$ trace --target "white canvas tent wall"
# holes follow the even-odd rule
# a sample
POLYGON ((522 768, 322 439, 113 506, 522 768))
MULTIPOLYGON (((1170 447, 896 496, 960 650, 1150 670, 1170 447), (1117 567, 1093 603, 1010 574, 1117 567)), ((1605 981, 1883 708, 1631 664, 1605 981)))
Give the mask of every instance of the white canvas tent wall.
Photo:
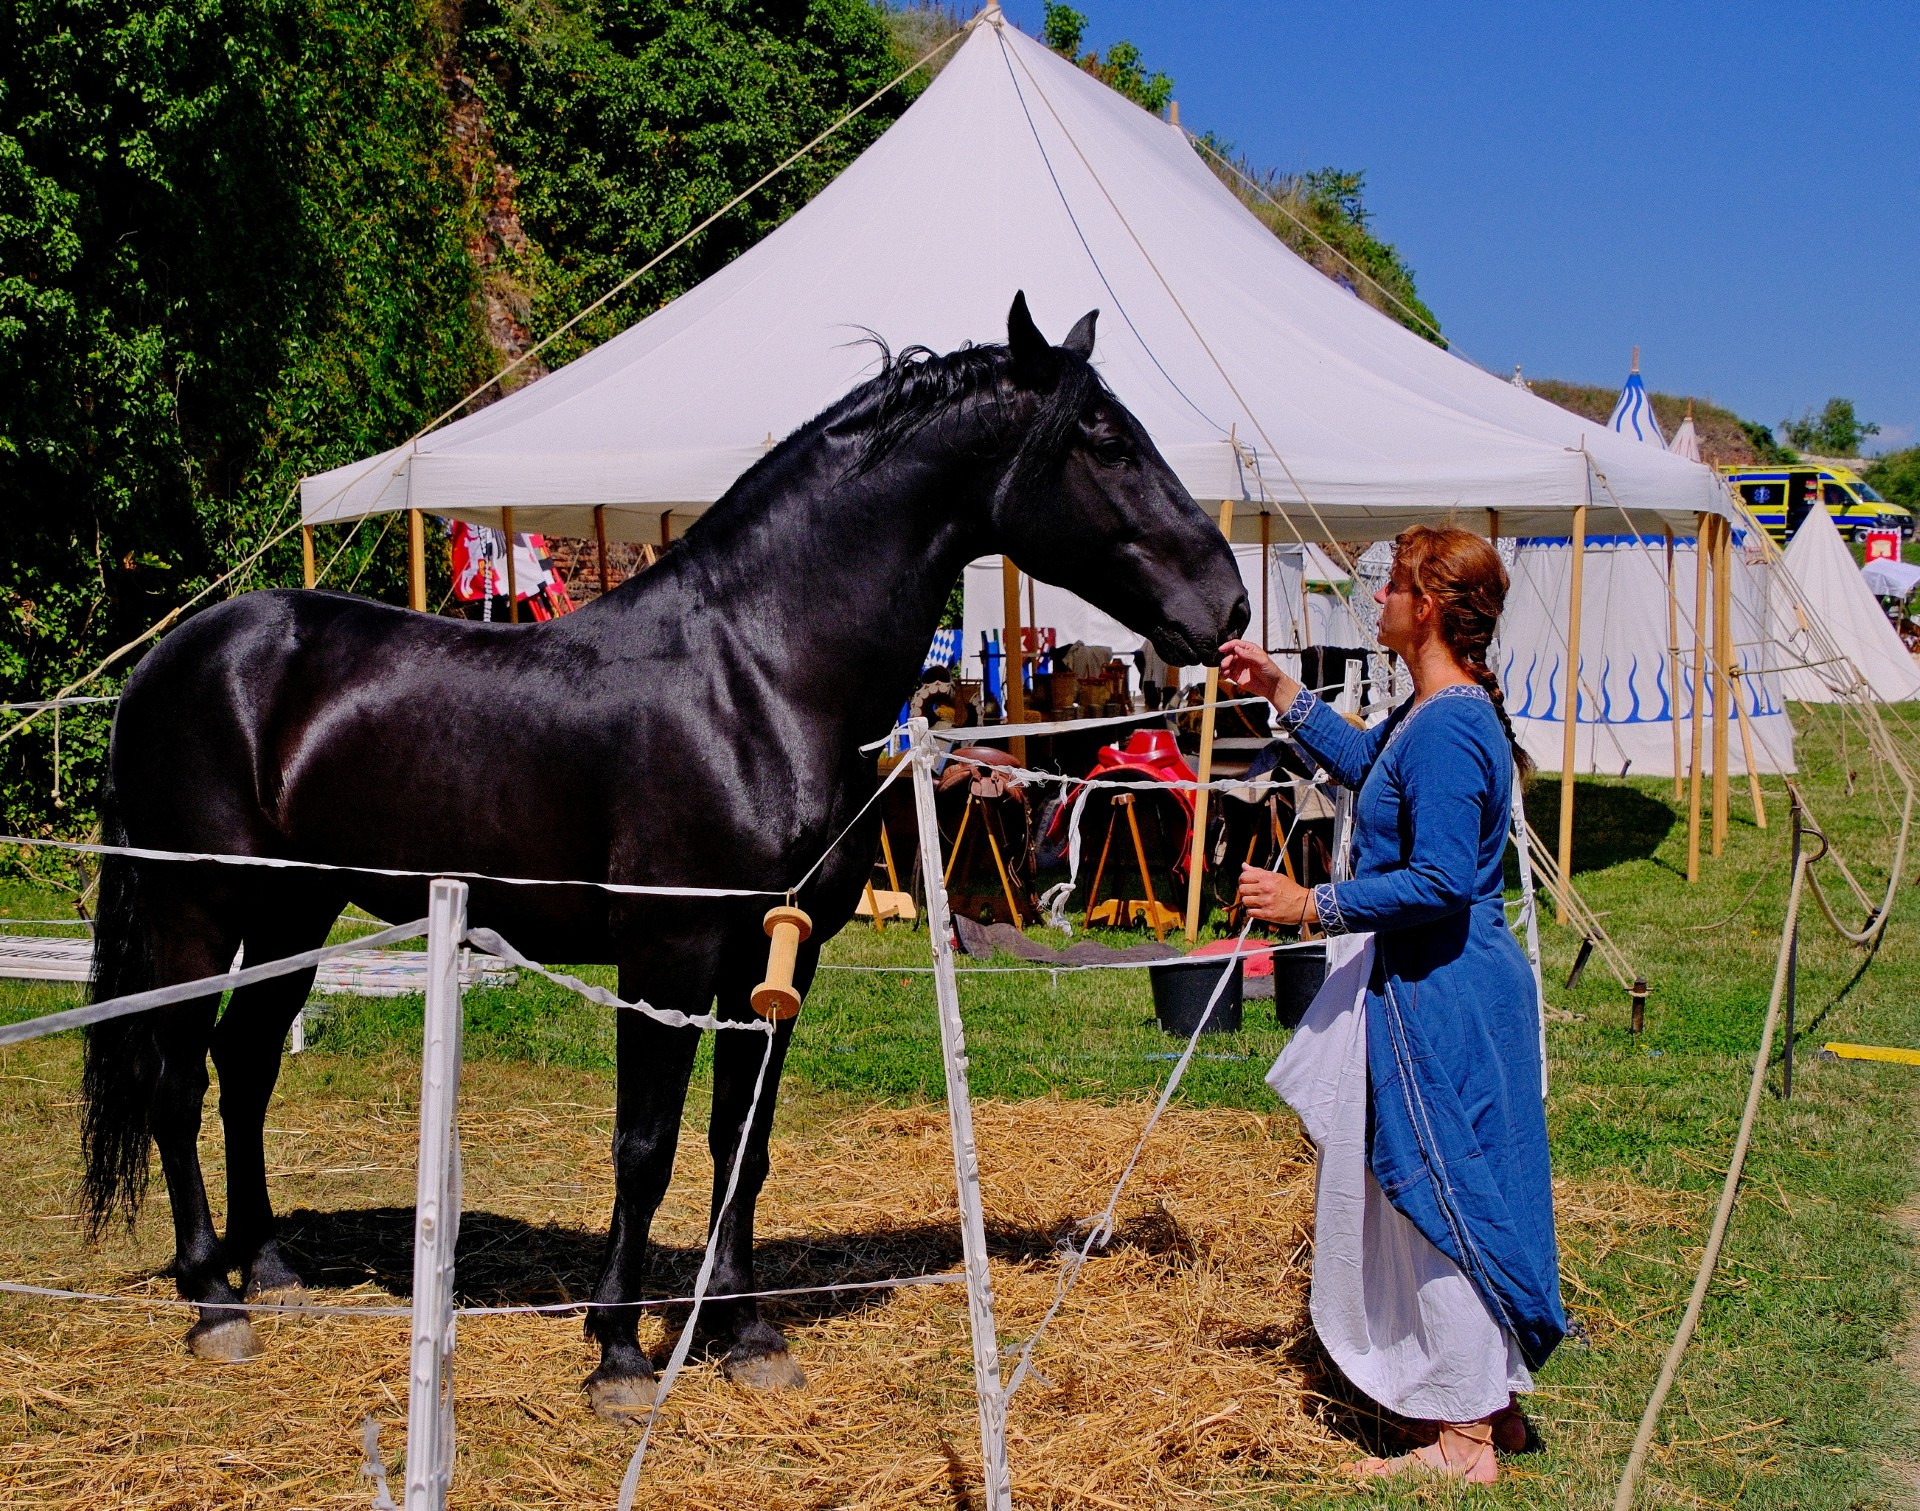
MULTIPOLYGON (((1191 493, 1207 507, 1237 499, 1236 538, 1259 539, 1258 512, 1286 512, 1306 537, 1372 540, 1457 511, 1477 525, 1497 510, 1503 534, 1548 533, 1577 505, 1594 504, 1590 530, 1626 529, 1615 499, 1646 529, 1721 507, 1710 471, 1630 442, 1471 366, 1387 319, 1294 256, 1211 174, 1179 129, 1143 111, 989 12, 922 98, 810 204, 719 273, 604 345, 498 402, 392 452, 304 480, 302 518, 310 525, 412 507, 494 526, 511 506, 517 529, 589 536, 596 506, 611 538, 650 541, 718 498, 767 448, 874 370, 863 330, 940 349, 1004 339, 1006 307, 1020 288, 1056 340, 1088 308, 1102 311, 1096 359, 1107 381, 1140 418, 1191 493)), ((1290 527, 1270 520, 1272 539, 1291 539, 1290 527)))
POLYGON ((1806 613, 1815 616, 1845 661, 1837 664, 1816 649, 1788 594, 1778 592, 1773 617, 1778 642, 1771 664, 1780 667, 1787 698, 1822 703, 1842 701, 1860 678, 1879 702, 1920 699, 1920 671, 1879 606, 1825 508, 1810 511, 1784 552, 1784 567, 1806 613))
MULTIPOLYGON (((1691 666, 1696 563, 1693 537, 1676 538, 1673 573, 1679 604, 1680 676, 1671 672, 1665 538, 1587 537, 1580 661, 1581 693, 1575 727, 1575 771, 1582 774, 1674 775, 1674 705, 1681 716, 1681 767, 1689 760, 1694 686, 1691 666)), ((1541 771, 1562 770, 1571 565, 1570 541, 1564 538, 1519 541, 1510 572, 1512 582, 1493 659, 1517 736, 1541 771)), ((1793 732, 1776 668, 1782 664, 1776 597, 1758 538, 1736 531, 1733 553, 1733 640, 1741 674, 1737 680, 1754 744, 1755 763, 1763 773, 1795 771, 1793 732)), ((1700 697, 1703 738, 1710 742, 1715 686, 1710 674, 1700 697)), ((1740 774, 1748 769, 1736 721, 1729 737, 1729 770, 1740 774)))

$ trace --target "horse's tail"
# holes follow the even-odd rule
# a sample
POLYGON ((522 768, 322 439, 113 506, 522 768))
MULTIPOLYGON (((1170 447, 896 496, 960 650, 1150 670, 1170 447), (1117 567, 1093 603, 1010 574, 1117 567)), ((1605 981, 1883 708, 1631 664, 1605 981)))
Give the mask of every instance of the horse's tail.
MULTIPOLYGON (((146 1189, 152 1139, 151 1112, 160 1059, 152 1013, 137 1013, 87 1028, 83 1086, 84 1215, 89 1232, 97 1236, 119 1212, 131 1223, 146 1189)), ((122 855, 102 856, 94 929, 90 1000, 99 1002, 152 987, 154 974, 151 944, 141 913, 133 860, 122 855)), ((102 840, 107 845, 124 845, 127 839, 110 778, 101 800, 102 840)))

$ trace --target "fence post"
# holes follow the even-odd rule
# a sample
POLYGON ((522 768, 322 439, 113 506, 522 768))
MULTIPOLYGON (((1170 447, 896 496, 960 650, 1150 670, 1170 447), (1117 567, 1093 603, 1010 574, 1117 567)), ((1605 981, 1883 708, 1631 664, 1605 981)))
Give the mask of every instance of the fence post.
POLYGON ((1010 1474, 1006 1442, 1006 1401, 1001 1379, 998 1336, 994 1318, 967 1073, 967 1065, 954 959, 952 926, 941 871, 940 846, 934 799, 934 743, 926 720, 918 717, 908 724, 921 856, 959 1204, 981 1439, 986 1511, 1011 1511, 1010 1474))
POLYGON ((427 939, 428 973, 424 1014, 419 1146, 412 1290, 411 1343, 404 1511, 445 1511, 453 1460, 452 1358, 455 1336, 453 1305, 454 1259, 460 1217, 461 1179, 456 1113, 461 1058, 462 1016, 459 953, 466 926, 468 888, 465 882, 438 878, 430 884, 427 939))

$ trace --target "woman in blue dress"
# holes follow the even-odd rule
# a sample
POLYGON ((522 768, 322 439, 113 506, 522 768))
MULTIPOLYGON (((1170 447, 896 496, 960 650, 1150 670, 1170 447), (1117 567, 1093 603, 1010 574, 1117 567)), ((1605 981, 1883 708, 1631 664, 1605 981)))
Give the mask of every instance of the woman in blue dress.
POLYGON ((1335 781, 1355 790, 1353 879, 1304 888, 1282 874, 1246 868, 1240 894, 1256 918, 1316 926, 1329 936, 1329 979, 1269 1079, 1301 1115, 1320 1152, 1312 1308, 1316 1329, 1338 1366, 1366 1393, 1400 1415, 1435 1424, 1435 1441, 1399 1459, 1362 1461, 1362 1476, 1439 1475, 1487 1484, 1496 1477, 1495 1448, 1525 1440, 1515 1401, 1565 1332, 1553 1222, 1537 983, 1505 920, 1503 866, 1519 752, 1487 656, 1508 583, 1497 552, 1471 532, 1416 527, 1397 538, 1392 574, 1380 593, 1379 641, 1409 667, 1415 692, 1376 727, 1360 730, 1284 673, 1258 645, 1235 640, 1222 647, 1225 676, 1272 699, 1294 741, 1335 781))

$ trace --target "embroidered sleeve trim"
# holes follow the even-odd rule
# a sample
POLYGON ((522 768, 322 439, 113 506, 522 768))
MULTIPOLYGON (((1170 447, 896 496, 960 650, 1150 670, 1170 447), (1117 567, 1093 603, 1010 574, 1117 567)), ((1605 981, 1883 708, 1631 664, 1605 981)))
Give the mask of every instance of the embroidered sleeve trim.
POLYGON ((1339 907, 1336 886, 1330 882, 1314 886, 1312 894, 1321 927, 1328 936, 1347 934, 1351 931, 1339 907))
POLYGON ((1306 722, 1318 700, 1312 692, 1303 686, 1298 690, 1286 709, 1280 712, 1280 722, 1290 731, 1296 730, 1306 722))

